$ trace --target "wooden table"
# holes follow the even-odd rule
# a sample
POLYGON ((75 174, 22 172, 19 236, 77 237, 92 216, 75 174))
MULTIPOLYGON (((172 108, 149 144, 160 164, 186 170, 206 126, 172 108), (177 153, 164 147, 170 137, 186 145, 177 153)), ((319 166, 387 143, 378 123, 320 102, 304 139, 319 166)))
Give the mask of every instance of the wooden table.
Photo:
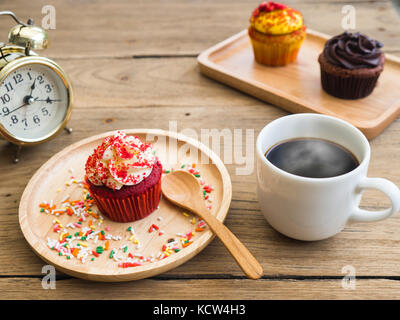
MULTIPOLYGON (((44 290, 41 285, 43 261, 35 256, 20 231, 17 216, 20 197, 30 177, 52 155, 74 142, 105 131, 124 128, 169 128, 169 120, 177 120, 178 130, 191 128, 199 132, 201 128, 255 129, 255 135, 270 121, 285 115, 284 111, 208 79, 199 73, 196 58, 200 52, 247 27, 250 13, 259 2, 254 0, 154 1, 92 0, 88 1, 42 0, 35 1, 3 0, 0 9, 13 11, 24 20, 31 16, 40 24, 44 4, 56 7, 56 30, 49 30, 51 48, 42 54, 58 61, 71 77, 76 95, 75 106, 70 123, 74 130, 72 135, 64 133, 44 145, 22 151, 22 161, 16 165, 11 164, 12 150, 4 141, 0 146, 0 299, 30 298, 37 299, 91 298, 96 299, 297 299, 398 298, 400 291, 400 214, 379 223, 349 225, 339 235, 324 241, 308 243, 291 240, 277 233, 265 221, 258 207, 255 174, 240 176, 234 170, 242 165, 228 165, 233 185, 233 200, 225 223, 244 243, 264 267, 264 277, 258 281, 247 280, 220 241, 216 239, 196 257, 178 268, 153 278, 128 283, 93 283, 57 273, 56 290, 44 290), (342 269, 346 266, 354 266, 356 274, 356 290, 342 289, 342 269)), ((400 21, 389 0, 353 1, 357 14, 357 29, 383 41, 387 52, 400 53, 400 21)), ((371 142, 372 156, 369 175, 387 178, 400 185, 400 120, 396 121, 371 142)), ((285 1, 302 11, 310 28, 332 35, 340 33, 343 1, 285 1)), ((362 202, 364 208, 374 210, 388 206, 388 200, 379 192, 367 191, 362 202)), ((0 24, 4 41, 13 21, 2 17, 0 24)))

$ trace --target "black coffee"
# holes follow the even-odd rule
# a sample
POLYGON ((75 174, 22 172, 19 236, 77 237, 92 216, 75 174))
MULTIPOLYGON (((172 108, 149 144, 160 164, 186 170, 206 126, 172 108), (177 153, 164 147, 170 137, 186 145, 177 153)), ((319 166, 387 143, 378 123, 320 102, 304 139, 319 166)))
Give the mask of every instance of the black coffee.
POLYGON ((357 158, 349 151, 343 147, 335 143, 326 140, 309 138, 298 138, 279 143, 271 148, 266 152, 265 156, 272 164, 285 171, 299 176, 313 178, 325 178, 338 176, 349 172, 356 168, 359 164, 357 158))

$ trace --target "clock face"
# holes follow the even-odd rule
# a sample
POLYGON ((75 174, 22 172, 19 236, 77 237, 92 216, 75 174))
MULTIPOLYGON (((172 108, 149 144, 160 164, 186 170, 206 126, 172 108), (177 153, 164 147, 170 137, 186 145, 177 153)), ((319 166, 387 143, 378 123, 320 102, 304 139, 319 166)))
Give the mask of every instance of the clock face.
POLYGON ((38 141, 48 136, 57 130, 64 119, 68 110, 69 102, 68 90, 58 73, 46 65, 37 63, 31 63, 12 70, 0 85, 0 124, 13 136, 18 139, 25 141, 38 141))

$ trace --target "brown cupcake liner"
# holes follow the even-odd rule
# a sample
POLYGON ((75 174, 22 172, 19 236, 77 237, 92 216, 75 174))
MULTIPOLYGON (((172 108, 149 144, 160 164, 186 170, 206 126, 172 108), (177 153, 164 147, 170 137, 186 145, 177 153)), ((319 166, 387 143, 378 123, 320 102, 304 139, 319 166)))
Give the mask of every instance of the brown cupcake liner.
POLYGON ((371 94, 375 87, 377 83, 380 73, 378 73, 370 77, 360 77, 356 75, 352 76, 352 75, 343 76, 330 73, 325 71, 321 67, 321 85, 325 91, 333 96, 343 99, 358 99, 363 98, 371 94))
POLYGON ((161 178, 155 185, 138 195, 132 195, 127 197, 119 198, 103 197, 100 195, 92 192, 92 196, 95 200, 100 212, 112 220, 118 222, 132 222, 144 218, 157 209, 161 196, 161 178))

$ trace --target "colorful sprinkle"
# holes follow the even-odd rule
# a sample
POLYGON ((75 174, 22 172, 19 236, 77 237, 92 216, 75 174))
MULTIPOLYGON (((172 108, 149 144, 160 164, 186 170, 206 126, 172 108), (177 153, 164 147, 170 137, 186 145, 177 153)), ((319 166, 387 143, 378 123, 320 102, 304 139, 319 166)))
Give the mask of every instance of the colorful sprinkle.
MULTIPOLYGON (((122 241, 117 248, 112 248, 107 257, 115 261, 119 267, 125 268, 138 266, 158 260, 164 259, 190 245, 194 240, 195 232, 203 232, 207 226, 204 221, 200 220, 196 223, 196 218, 188 213, 183 212, 184 216, 189 218, 189 225, 196 225, 195 230, 178 233, 179 238, 169 238, 164 244, 160 244, 161 248, 158 254, 155 252, 146 256, 137 252, 133 254, 128 251, 128 245, 121 239, 127 239, 135 244, 136 251, 142 246, 136 235, 132 225, 125 230, 131 234, 112 235, 110 226, 101 227, 104 220, 97 208, 85 182, 70 177, 67 183, 72 188, 82 187, 83 193, 80 199, 70 199, 74 192, 64 195, 59 195, 60 201, 45 201, 39 204, 39 210, 42 214, 52 216, 51 227, 56 235, 54 239, 47 238, 48 247, 60 256, 65 256, 66 260, 76 259, 83 263, 87 260, 95 262, 97 257, 101 260, 101 255, 109 249, 113 241, 122 241), (58 217, 66 213, 67 219, 63 225, 58 217)), ((181 168, 189 171, 198 178, 203 190, 207 204, 211 203, 210 195, 213 190, 212 186, 205 183, 195 164, 181 164, 181 168)), ((153 223, 149 226, 148 233, 155 232, 160 236, 169 233, 163 230, 163 217, 157 216, 157 224, 153 223)), ((165 173, 173 171, 165 169, 165 173)))

